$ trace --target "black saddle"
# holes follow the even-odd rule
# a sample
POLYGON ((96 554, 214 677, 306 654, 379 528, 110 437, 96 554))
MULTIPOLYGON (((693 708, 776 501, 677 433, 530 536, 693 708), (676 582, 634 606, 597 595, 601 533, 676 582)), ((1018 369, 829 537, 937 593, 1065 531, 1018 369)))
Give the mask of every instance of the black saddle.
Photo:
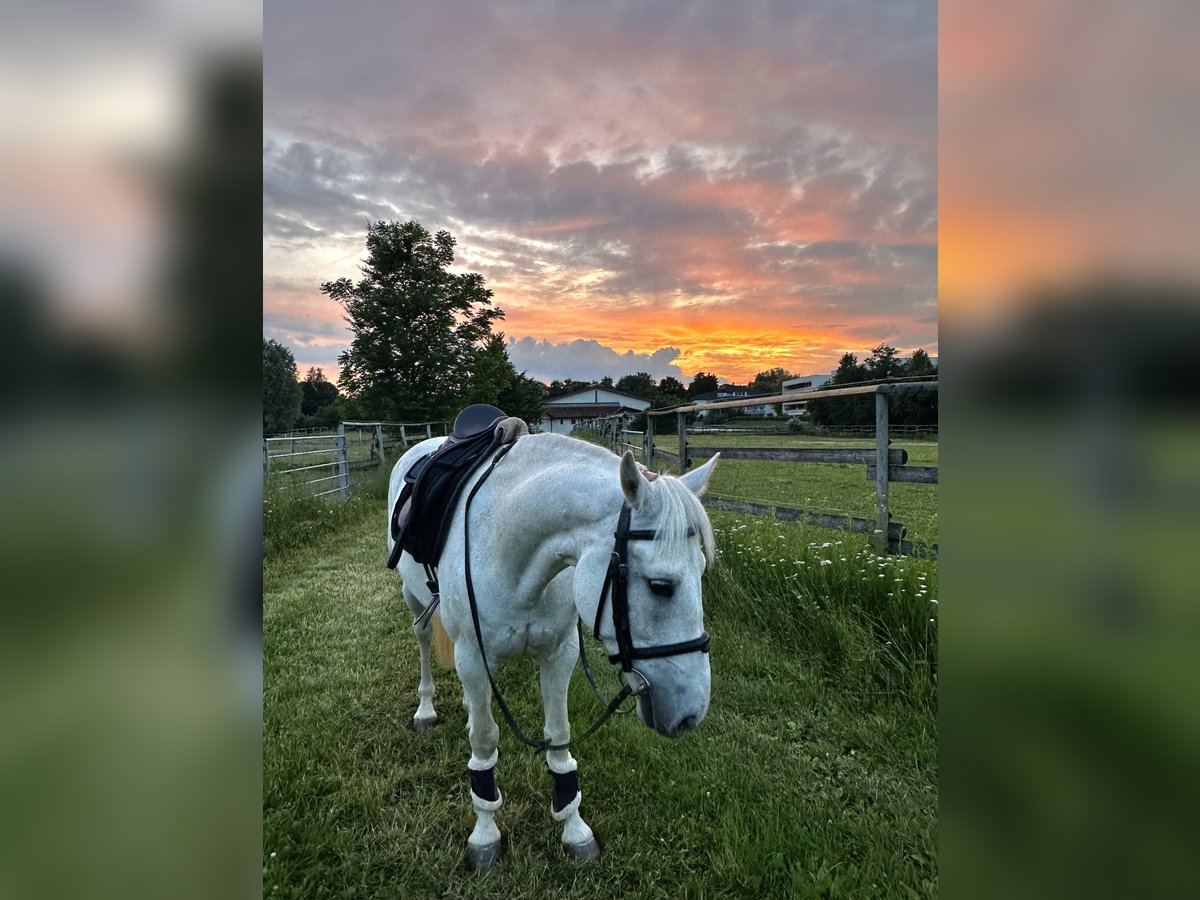
POLYGON ((455 419, 452 433, 436 451, 420 459, 405 475, 403 488, 392 511, 390 527, 394 546, 387 563, 388 568, 395 569, 402 552, 409 552, 417 562, 432 566, 437 563, 458 497, 469 475, 501 445, 501 438, 495 434, 497 424, 508 416, 501 410, 488 404, 474 404, 463 409, 455 419))

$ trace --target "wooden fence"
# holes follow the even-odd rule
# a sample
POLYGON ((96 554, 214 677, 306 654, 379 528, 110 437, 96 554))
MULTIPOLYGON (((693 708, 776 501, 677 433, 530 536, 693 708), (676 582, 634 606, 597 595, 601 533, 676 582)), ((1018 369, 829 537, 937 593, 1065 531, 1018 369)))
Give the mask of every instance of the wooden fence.
MULTIPOLYGON (((890 448, 889 417, 889 397, 894 394, 938 389, 938 381, 918 382, 897 381, 817 391, 805 399, 820 399, 866 394, 875 395, 875 449, 847 448, 725 448, 718 451, 725 459, 864 465, 866 478, 875 483, 875 517, 871 520, 706 495, 705 503, 714 507, 758 515, 771 515, 786 521, 801 521, 815 525, 871 533, 875 547, 883 553, 930 553, 924 545, 905 540, 904 524, 892 521, 888 505, 891 482, 938 484, 938 468, 907 465, 907 450, 890 448)), ((646 411, 646 432, 629 431, 630 414, 611 416, 584 424, 619 452, 637 447, 630 439, 630 435, 642 436, 642 462, 654 469, 657 456, 671 458, 681 474, 697 460, 708 459, 719 449, 688 446, 687 415, 705 410, 728 409, 794 400, 796 394, 789 394, 646 411), (677 449, 670 450, 656 446, 655 419, 670 415, 677 416, 677 449)))

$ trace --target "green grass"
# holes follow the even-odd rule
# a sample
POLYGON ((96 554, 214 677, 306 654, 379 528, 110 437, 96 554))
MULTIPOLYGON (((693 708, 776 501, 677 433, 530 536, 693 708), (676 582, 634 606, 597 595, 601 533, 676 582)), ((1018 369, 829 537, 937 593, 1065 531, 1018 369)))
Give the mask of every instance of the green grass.
MULTIPOLYGON (((874 520, 875 482, 867 480, 865 466, 734 460, 726 459, 720 461, 709 488, 716 495, 766 504, 794 507, 809 511, 847 515, 874 520)), ((894 483, 890 487, 889 506, 893 519, 906 525, 908 538, 932 544, 938 542, 937 484, 894 483)), ((714 448, 874 448, 874 439, 760 434, 690 434, 688 446, 714 448)), ((895 439, 892 447, 909 451, 909 465, 938 466, 938 442, 934 439, 895 439)), ((679 438, 671 433, 656 435, 656 446, 676 453, 679 438)), ((656 469, 675 473, 673 458, 656 459, 656 469)))
MULTIPOLYGON (((466 870, 463 848, 474 818, 467 795, 465 717, 454 672, 437 670, 439 727, 419 735, 407 726, 416 705, 417 653, 396 577, 384 569, 383 504, 364 493, 296 540, 273 534, 265 564, 264 707, 264 896, 277 897, 907 897, 936 895, 936 617, 936 561, 874 557, 859 536, 713 513, 722 560, 705 575, 706 620, 712 636, 713 692, 709 717, 696 731, 671 742, 627 716, 618 717, 577 750, 584 796, 583 812, 605 849, 600 863, 588 867, 564 860, 548 809, 551 784, 543 763, 503 730, 497 779, 506 801, 497 819, 508 843, 501 865, 483 876, 466 870)), ((540 704, 532 665, 520 662, 501 671, 498 682, 527 731, 540 728, 540 704)), ((569 700, 576 729, 590 721, 598 706, 578 674, 569 700)), ((321 507, 278 514, 295 527, 321 507)), ((616 679, 595 653, 592 658, 609 687, 616 679)))

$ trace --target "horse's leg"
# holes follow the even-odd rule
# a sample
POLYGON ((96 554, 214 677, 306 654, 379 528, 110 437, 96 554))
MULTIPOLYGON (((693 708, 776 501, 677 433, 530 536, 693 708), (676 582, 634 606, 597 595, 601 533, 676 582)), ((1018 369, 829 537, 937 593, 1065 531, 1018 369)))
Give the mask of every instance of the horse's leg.
MULTIPOLYGON (((554 787, 550 812, 553 819, 563 823, 562 842, 566 853, 573 858, 590 861, 599 858, 600 849, 591 829, 579 814, 581 799, 576 761, 567 749, 547 750, 546 760, 553 779, 554 787)), ((570 635, 551 655, 540 663, 540 678, 545 718, 544 737, 553 744, 566 743, 570 738, 567 704, 567 690, 578 652, 578 639, 575 631, 571 630, 570 635)))
POLYGON ((463 702, 468 714, 468 732, 472 753, 468 763, 471 799, 477 816, 474 828, 468 839, 467 856, 476 869, 486 869, 496 862, 500 855, 500 832, 493 818, 504 801, 495 783, 494 769, 498 759, 499 728, 493 717, 491 707, 491 689, 477 649, 471 641, 457 641, 455 648, 455 663, 463 688, 463 702))
POLYGON ((412 720, 413 727, 418 731, 424 731, 435 725, 438 717, 432 701, 436 693, 431 668, 431 651, 432 617, 427 617, 423 625, 419 621, 424 608, 414 595, 405 588, 404 598, 415 618, 412 628, 418 642, 420 658, 420 678, 417 691, 419 702, 417 710, 412 720))

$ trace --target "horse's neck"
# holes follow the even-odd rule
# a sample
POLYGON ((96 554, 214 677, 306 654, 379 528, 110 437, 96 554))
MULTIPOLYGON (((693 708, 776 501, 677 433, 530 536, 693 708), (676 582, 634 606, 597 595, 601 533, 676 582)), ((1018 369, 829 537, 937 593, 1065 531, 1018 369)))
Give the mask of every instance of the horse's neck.
POLYGON ((548 550, 555 558, 549 565, 551 569, 575 564, 590 551, 607 553, 611 551, 613 526, 623 501, 616 461, 610 454, 592 452, 592 446, 584 444, 580 449, 565 443, 562 447, 540 446, 537 441, 529 441, 523 465, 525 469, 524 488, 509 495, 508 514, 522 520, 524 532, 539 550, 548 550))

